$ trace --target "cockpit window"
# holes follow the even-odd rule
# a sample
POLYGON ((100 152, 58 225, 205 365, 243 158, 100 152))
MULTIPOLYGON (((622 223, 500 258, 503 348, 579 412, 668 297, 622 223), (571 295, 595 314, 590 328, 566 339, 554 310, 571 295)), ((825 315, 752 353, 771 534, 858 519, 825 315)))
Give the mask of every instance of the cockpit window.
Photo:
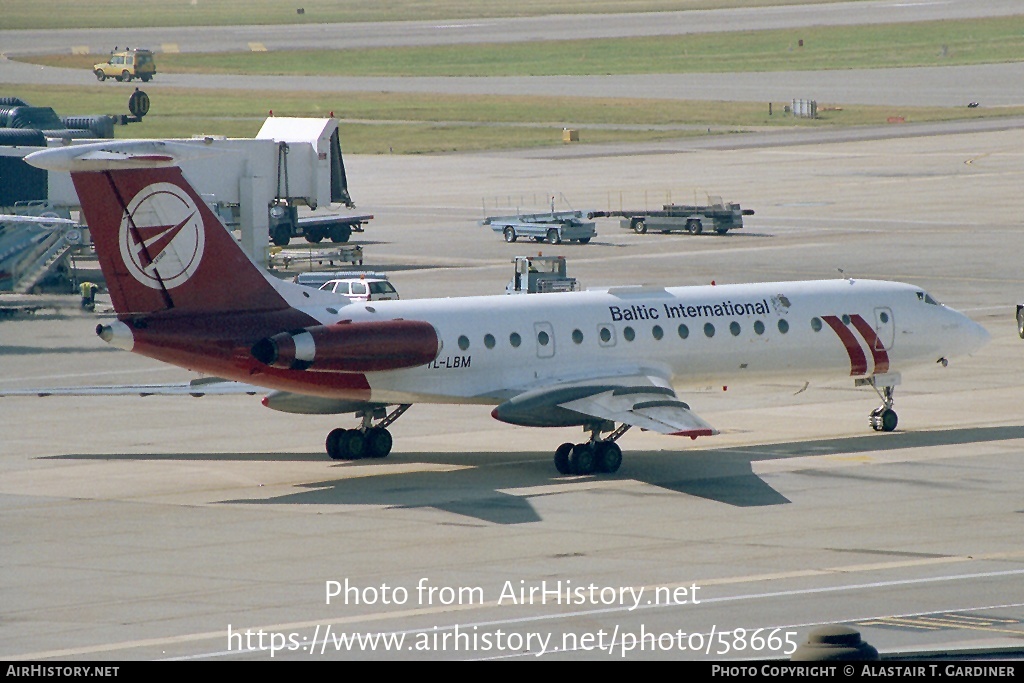
POLYGON ((919 300, 932 305, 940 305, 931 295, 927 293, 922 291, 918 291, 917 296, 919 300))

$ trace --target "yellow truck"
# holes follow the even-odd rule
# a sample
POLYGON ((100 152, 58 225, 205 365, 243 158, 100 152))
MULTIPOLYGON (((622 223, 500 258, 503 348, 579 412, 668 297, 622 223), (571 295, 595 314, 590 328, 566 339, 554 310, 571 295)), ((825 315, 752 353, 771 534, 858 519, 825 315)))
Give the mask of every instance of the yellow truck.
POLYGON ((99 81, 105 81, 108 77, 120 82, 128 82, 137 77, 147 83, 156 73, 155 61, 152 51, 145 49, 128 49, 118 52, 116 47, 107 62, 93 65, 93 71, 99 81))

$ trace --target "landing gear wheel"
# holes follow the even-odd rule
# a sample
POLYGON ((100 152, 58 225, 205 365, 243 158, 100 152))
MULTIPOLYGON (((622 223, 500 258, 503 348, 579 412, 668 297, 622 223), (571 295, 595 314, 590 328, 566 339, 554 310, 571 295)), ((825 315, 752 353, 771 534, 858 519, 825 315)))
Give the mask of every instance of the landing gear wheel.
POLYGON ((367 430, 365 434, 366 450, 366 457, 375 458, 384 458, 390 453, 393 442, 392 436, 388 430, 383 428, 375 427, 367 430))
POLYGON ((559 231, 553 228, 547 231, 547 242, 552 245, 561 244, 561 237, 559 231))
POLYGON ((574 447, 573 443, 563 443, 556 450, 554 456, 554 462, 556 469, 560 474, 565 475, 574 474, 570 462, 570 455, 574 447))
POLYGON ((503 232, 505 241, 508 243, 512 243, 516 241, 517 237, 515 230, 512 226, 506 226, 503 232))
POLYGON ((603 441, 595 445, 596 457, 596 467, 597 471, 608 473, 614 473, 620 468, 622 460, 622 455, 621 448, 613 442, 603 441))
POLYGON ((647 229, 645 221, 641 219, 638 219, 633 222, 633 229, 636 234, 642 234, 646 233, 647 229))
POLYGON ((326 451, 330 458, 336 460, 344 459, 344 446, 347 439, 347 430, 338 428, 331 431, 328 435, 326 441, 326 451))
POLYGON ((895 411, 890 408, 880 408, 872 412, 871 421, 871 426, 876 431, 891 432, 896 429, 898 422, 898 417, 895 411))
POLYGON ((594 472, 596 461, 594 449, 589 443, 575 444, 569 457, 569 464, 574 474, 590 474, 594 472))
POLYGON ((354 429, 352 430, 347 430, 347 436, 345 442, 345 459, 356 460, 362 458, 367 454, 367 439, 363 432, 359 430, 354 429))

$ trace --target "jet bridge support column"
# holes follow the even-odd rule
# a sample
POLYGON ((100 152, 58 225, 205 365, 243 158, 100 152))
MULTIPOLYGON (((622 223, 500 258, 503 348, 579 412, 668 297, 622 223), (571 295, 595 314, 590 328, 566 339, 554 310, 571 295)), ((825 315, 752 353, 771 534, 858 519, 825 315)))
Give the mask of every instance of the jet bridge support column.
POLYGON ((241 245, 244 251, 251 256, 256 263, 265 269, 268 265, 269 231, 269 214, 265 194, 266 178, 258 176, 245 176, 239 179, 239 190, 241 245))

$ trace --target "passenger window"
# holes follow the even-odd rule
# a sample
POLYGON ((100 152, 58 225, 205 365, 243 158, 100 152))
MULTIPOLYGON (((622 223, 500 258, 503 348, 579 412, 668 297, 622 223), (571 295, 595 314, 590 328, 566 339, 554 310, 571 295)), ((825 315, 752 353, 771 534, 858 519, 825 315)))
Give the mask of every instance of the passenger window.
POLYGON ((816 332, 820 332, 823 326, 821 319, 817 317, 813 317, 811 320, 811 325, 812 329, 816 332))
POLYGON ((470 343, 468 337, 462 334, 458 339, 458 345, 460 349, 464 351, 468 349, 470 343))
POLYGON ((655 340, 661 340, 663 337, 663 331, 661 327, 656 324, 652 329, 652 335, 655 340))
POLYGON ((754 322, 754 330, 757 335, 763 335, 766 329, 764 323, 759 320, 754 322))
POLYGON ((713 324, 709 322, 704 325, 704 333, 708 338, 712 338, 715 334, 715 328, 713 324))
POLYGON ((635 338, 635 332, 633 328, 628 326, 623 329, 623 335, 626 341, 632 342, 635 338))
POLYGON ((785 334, 789 331, 789 325, 788 321, 784 319, 780 319, 778 323, 778 328, 780 333, 785 334))
POLYGON ((733 336, 738 336, 741 331, 741 327, 739 323, 735 321, 730 323, 730 331, 733 336))
POLYGON ((580 344, 583 342, 583 333, 578 329, 574 329, 572 333, 572 338, 575 344, 580 344))
POLYGON ((678 334, 681 339, 687 339, 689 334, 688 327, 684 324, 680 324, 678 328, 678 334))
POLYGON ((510 343, 512 347, 517 348, 521 345, 522 339, 521 341, 521 337, 518 333, 514 332, 509 336, 510 343))
POLYGON ((548 333, 544 331, 540 331, 537 336, 537 341, 541 346, 545 346, 549 343, 550 339, 548 333))
POLYGON ((489 333, 485 335, 484 340, 485 347, 488 349, 494 349, 496 342, 495 337, 489 333))
POLYGON ((599 345, 603 347, 609 347, 614 346, 616 342, 614 328, 610 325, 599 325, 598 327, 599 345))

